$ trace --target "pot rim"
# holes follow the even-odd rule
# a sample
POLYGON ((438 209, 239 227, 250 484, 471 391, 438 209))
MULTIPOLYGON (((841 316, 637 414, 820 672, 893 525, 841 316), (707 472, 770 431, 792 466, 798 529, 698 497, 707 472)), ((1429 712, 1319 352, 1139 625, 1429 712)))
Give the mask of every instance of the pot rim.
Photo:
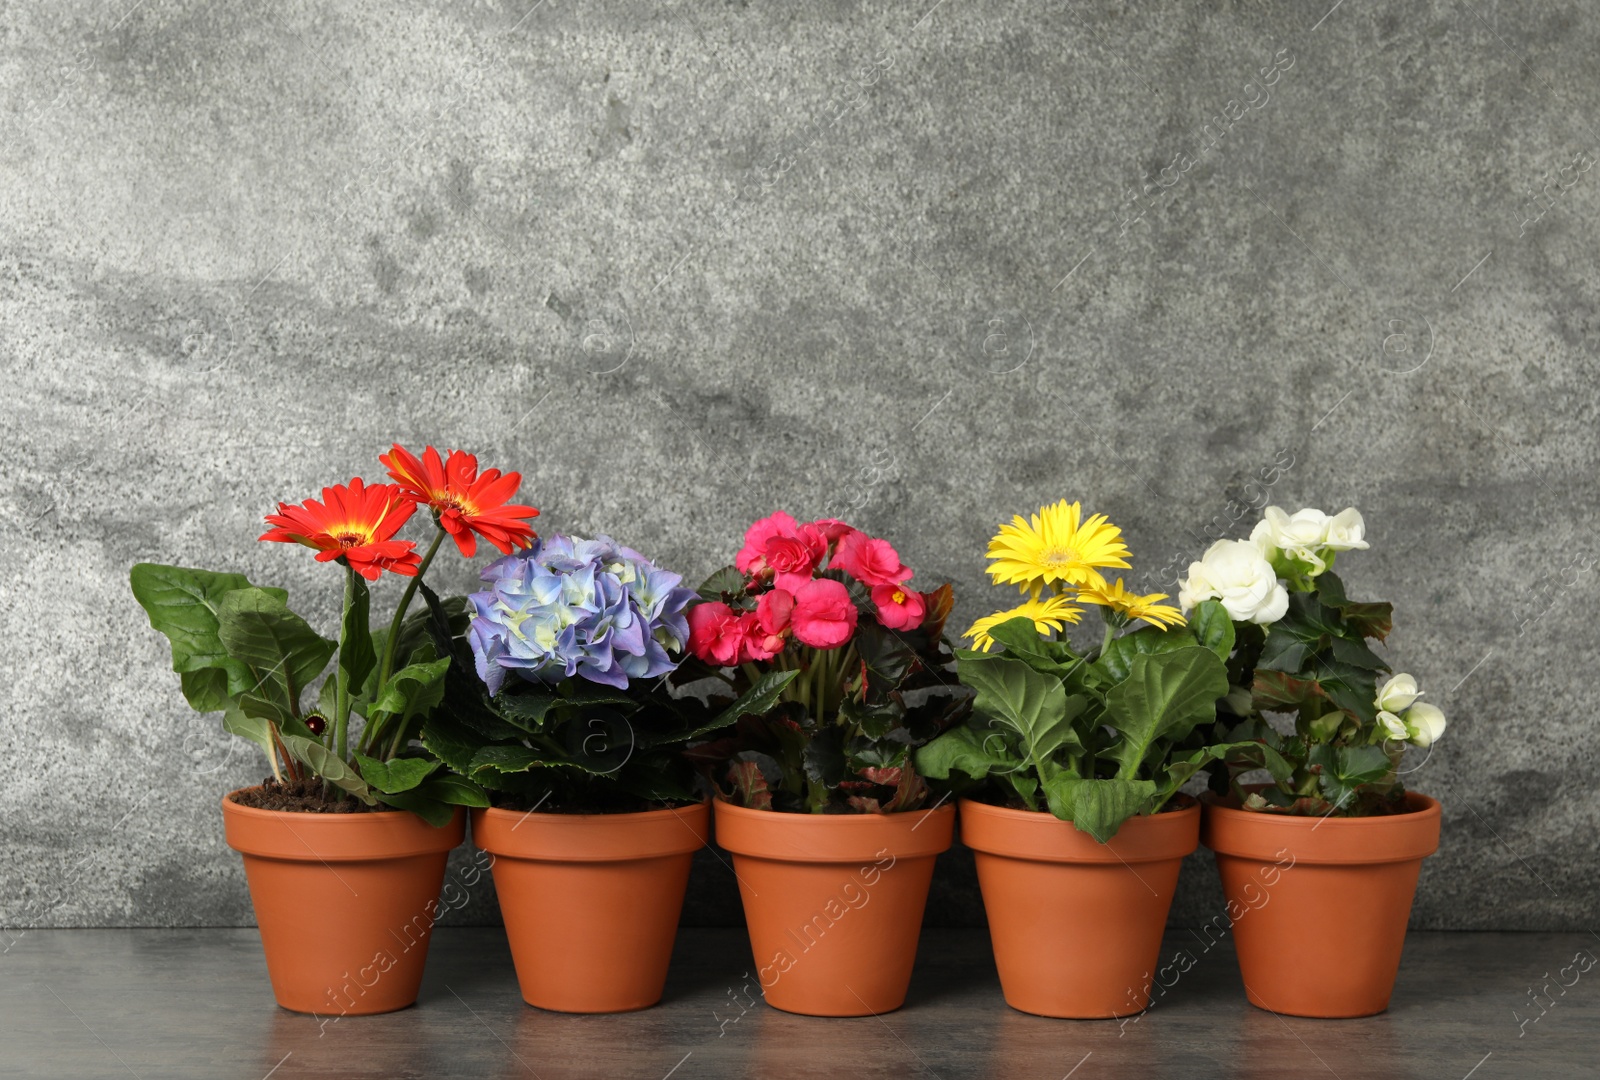
POLYGON ((963 844, 977 852, 1028 861, 1059 863, 1108 863, 1121 865, 1179 859, 1198 849, 1201 817, 1200 803, 1191 796, 1181 794, 1175 798, 1185 800, 1178 808, 1129 818, 1105 845, 1045 810, 1031 811, 993 805, 969 798, 960 799, 963 844))
POLYGON ((374 861, 447 852, 460 844, 465 836, 465 814, 459 806, 449 825, 435 827, 409 811, 394 809, 368 812, 327 814, 264 809, 234 803, 232 796, 257 784, 225 794, 221 799, 226 843, 241 854, 289 861, 330 862, 374 861))
POLYGON ((936 855, 949 849, 953 840, 956 807, 948 804, 889 814, 807 814, 749 809, 719 799, 713 800, 718 845, 734 854, 794 862, 848 863, 885 857, 908 858, 936 855))
POLYGON ((471 812, 473 845, 498 857, 544 861, 579 862, 608 862, 689 854, 709 844, 710 800, 677 807, 612 814, 574 814, 521 812, 499 807, 474 808, 471 812))
POLYGON ((1406 791, 1405 798, 1410 809, 1406 813, 1357 817, 1280 815, 1228 806, 1209 798, 1205 799, 1200 841, 1221 857, 1240 857, 1279 862, 1286 851, 1298 862, 1312 864, 1376 864, 1419 860, 1438 851, 1443 808, 1436 798, 1414 791, 1406 791))

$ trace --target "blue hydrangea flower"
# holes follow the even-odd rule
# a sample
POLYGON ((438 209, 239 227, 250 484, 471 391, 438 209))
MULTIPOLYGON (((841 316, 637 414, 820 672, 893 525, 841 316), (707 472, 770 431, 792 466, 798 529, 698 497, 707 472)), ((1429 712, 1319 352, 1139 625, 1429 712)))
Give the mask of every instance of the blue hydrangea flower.
POLYGON ((532 547, 496 561, 480 575, 488 588, 469 597, 474 615, 468 635, 478 671, 492 696, 500 691, 509 671, 530 682, 550 685, 575 676, 621 689, 632 679, 654 679, 674 669, 689 637, 686 609, 695 592, 683 586, 681 576, 658 568, 637 552, 601 535, 591 540, 554 534, 537 540, 532 547))

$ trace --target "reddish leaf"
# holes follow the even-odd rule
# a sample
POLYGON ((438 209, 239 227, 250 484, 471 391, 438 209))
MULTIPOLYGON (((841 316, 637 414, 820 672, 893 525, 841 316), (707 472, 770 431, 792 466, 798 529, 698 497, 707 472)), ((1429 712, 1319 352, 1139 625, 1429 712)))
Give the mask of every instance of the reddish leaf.
POLYGON ((768 788, 766 779, 757 763, 753 761, 733 761, 729 768, 729 781, 732 786, 734 796, 738 804, 752 809, 767 810, 772 809, 772 795, 768 788))

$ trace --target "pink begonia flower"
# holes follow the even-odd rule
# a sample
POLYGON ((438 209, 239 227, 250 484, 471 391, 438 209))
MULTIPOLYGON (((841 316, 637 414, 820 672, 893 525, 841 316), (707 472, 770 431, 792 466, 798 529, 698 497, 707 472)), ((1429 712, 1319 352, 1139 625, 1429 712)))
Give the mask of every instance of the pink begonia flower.
POLYGON ((825 578, 808 582, 796 595, 790 622, 794 635, 802 644, 821 649, 836 649, 850 640, 857 625, 858 613, 845 586, 838 581, 825 578))
POLYGON ((740 662, 749 625, 727 605, 719 601, 699 603, 689 609, 688 618, 690 629, 690 650, 702 660, 722 666, 732 666, 740 662))
POLYGON ((770 571, 778 585, 794 592, 809 579, 826 553, 827 541, 822 532, 810 525, 800 526, 790 514, 780 511, 752 524, 745 534, 745 541, 735 560, 735 568, 750 577, 760 577, 770 571))
POLYGON ((923 594, 902 584, 874 586, 870 592, 877 609, 877 618, 882 625, 891 630, 903 630, 916 629, 921 625, 927 607, 923 594))
POLYGON ((912 576, 912 571, 901 563, 899 555, 887 541, 869 536, 860 532, 852 532, 841 539, 830 563, 830 568, 842 569, 867 586, 891 585, 900 584, 912 576))

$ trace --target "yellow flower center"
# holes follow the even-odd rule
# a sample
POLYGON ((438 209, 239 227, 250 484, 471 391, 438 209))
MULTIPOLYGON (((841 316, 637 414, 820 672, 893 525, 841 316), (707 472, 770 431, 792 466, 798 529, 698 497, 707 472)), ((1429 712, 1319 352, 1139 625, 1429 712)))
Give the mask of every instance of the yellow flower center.
POLYGON ((892 594, 891 599, 896 604, 904 604, 907 595, 901 590, 895 590, 892 594))
POLYGON ((1070 565, 1081 561, 1081 556, 1077 551, 1071 548, 1053 548, 1044 555, 1042 560, 1046 565, 1057 566, 1070 565))

